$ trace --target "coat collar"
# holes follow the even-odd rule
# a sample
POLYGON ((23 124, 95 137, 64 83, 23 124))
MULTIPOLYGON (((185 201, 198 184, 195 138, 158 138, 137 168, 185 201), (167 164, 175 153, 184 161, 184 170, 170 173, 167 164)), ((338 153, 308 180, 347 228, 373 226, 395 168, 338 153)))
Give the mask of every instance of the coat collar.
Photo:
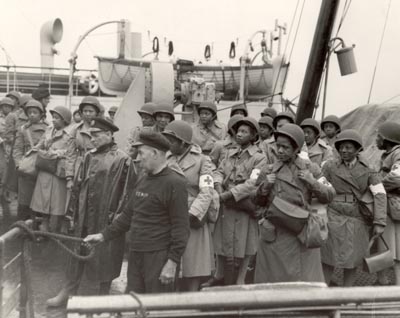
POLYGON ((348 183, 354 187, 354 188, 359 189, 359 185, 356 179, 357 177, 361 175, 363 170, 360 170, 360 165, 366 168, 368 168, 369 167, 365 160, 365 159, 360 156, 357 156, 357 161, 354 167, 350 170, 348 169, 343 161, 344 160, 338 160, 336 165, 337 167, 336 171, 336 175, 344 181, 348 183))
POLYGON ((314 156, 318 155, 323 154, 323 150, 318 140, 310 147, 308 147, 308 150, 309 156, 314 156))
POLYGON ((205 125, 204 125, 199 121, 197 125, 199 127, 202 129, 213 129, 211 128, 215 127, 219 129, 223 129, 223 125, 218 120, 214 120, 210 125, 206 127, 205 125))
MULTIPOLYGON (((243 154, 244 152, 248 152, 248 153, 250 157, 256 154, 259 150, 258 146, 255 144, 250 145, 250 146, 243 150, 243 154)), ((241 149, 238 145, 238 147, 235 147, 233 151, 229 153, 229 156, 233 156, 237 154, 241 151, 241 149)))
POLYGON ((303 170, 308 169, 308 167, 305 160, 302 159, 298 157, 296 157, 296 159, 290 164, 284 163, 280 161, 276 161, 273 165, 272 168, 272 172, 276 174, 277 174, 277 179, 278 179, 285 182, 290 184, 295 187, 301 190, 303 188, 302 187, 299 183, 297 176, 294 175, 290 167, 290 165, 294 165, 296 166, 298 170, 303 170))
POLYGON ((23 127, 26 129, 29 128, 31 128, 32 131, 41 131, 46 130, 48 125, 46 123, 42 122, 37 123, 33 124, 28 121, 23 127))
POLYGON ((169 151, 167 153, 167 158, 172 162, 176 161, 175 162, 179 167, 182 171, 184 171, 195 165, 199 160, 199 155, 201 155, 201 148, 197 145, 192 145, 190 148, 189 153, 184 154, 180 156, 179 157, 174 155, 169 151))
POLYGON ((394 146, 390 151, 386 151, 383 153, 386 157, 387 156, 391 153, 399 149, 400 149, 400 145, 398 145, 394 146))
POLYGON ((53 127, 51 129, 51 134, 52 138, 63 138, 61 137, 65 134, 69 135, 69 132, 65 129, 68 127, 64 127, 63 129, 58 130, 53 127))

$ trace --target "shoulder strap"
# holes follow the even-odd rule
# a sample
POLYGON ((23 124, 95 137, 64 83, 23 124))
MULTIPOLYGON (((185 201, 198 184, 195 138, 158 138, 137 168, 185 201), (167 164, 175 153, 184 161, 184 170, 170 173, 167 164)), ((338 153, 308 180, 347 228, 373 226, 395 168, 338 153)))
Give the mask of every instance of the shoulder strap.
POLYGON ((29 143, 30 143, 31 148, 34 148, 35 145, 34 145, 31 134, 29 128, 25 127, 24 128, 25 132, 26 131, 29 143))

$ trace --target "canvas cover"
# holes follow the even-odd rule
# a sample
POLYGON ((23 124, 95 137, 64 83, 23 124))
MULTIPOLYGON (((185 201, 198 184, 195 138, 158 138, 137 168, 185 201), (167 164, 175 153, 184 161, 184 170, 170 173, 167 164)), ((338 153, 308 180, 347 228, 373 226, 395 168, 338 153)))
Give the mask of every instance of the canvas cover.
POLYGON ((378 168, 380 159, 382 152, 375 145, 376 132, 379 126, 386 121, 393 121, 400 122, 400 104, 370 104, 358 107, 341 117, 342 130, 345 129, 355 129, 360 132, 363 139, 364 146, 363 156, 373 168, 378 168))

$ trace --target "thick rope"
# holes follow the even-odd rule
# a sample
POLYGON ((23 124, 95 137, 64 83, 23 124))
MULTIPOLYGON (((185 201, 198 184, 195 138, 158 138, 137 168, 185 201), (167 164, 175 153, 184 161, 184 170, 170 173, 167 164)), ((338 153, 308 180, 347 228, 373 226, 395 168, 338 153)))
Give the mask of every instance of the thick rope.
MULTIPOLYGON (((58 245, 73 257, 81 261, 86 261, 94 256, 94 249, 92 249, 88 255, 80 255, 76 253, 59 240, 70 241, 78 243, 82 243, 84 239, 60 234, 41 231, 35 231, 30 228, 24 221, 18 221, 12 224, 11 228, 18 228, 24 231, 25 237, 33 241, 34 241, 37 235, 40 236, 47 237, 58 244, 58 245)), ((34 310, 34 296, 32 282, 32 278, 31 259, 30 246, 25 238, 22 244, 22 249, 23 265, 24 269, 23 273, 26 286, 27 294, 27 299, 29 314, 29 318, 34 318, 35 313, 34 310)))
POLYGON ((30 252, 31 247, 30 246, 26 240, 23 240, 22 245, 22 257, 24 270, 23 273, 25 282, 27 297, 27 303, 29 312, 29 316, 30 318, 34 318, 35 314, 34 307, 34 295, 33 291, 31 273, 32 273, 31 266, 31 250, 30 252))
POLYGON ((79 243, 83 243, 83 239, 81 238, 69 236, 61 234, 41 231, 34 231, 22 221, 16 221, 10 228, 18 228, 22 229, 25 233, 31 240, 35 240, 36 236, 41 236, 46 237, 50 239, 56 243, 69 254, 73 257, 81 261, 86 261, 90 259, 94 256, 94 249, 91 250, 88 255, 80 255, 76 253, 63 243, 60 241, 69 241, 79 243))

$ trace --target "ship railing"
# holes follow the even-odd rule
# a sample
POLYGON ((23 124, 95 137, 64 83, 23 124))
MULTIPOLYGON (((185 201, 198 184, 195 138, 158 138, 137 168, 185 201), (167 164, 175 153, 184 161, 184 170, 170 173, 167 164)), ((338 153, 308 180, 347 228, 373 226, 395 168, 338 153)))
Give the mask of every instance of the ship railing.
MULTIPOLYGON (((19 318, 24 318, 32 316, 28 313, 28 291, 25 274, 26 270, 25 266, 26 262, 23 261, 31 258, 29 245, 22 250, 23 239, 22 239, 24 232, 18 228, 12 228, 12 229, 0 236, 0 318, 15 317, 15 312, 19 310, 19 318), (15 255, 9 254, 15 251, 15 245, 17 243, 19 252, 15 255)), ((26 223, 30 228, 32 225, 32 221, 26 221, 26 223)), ((30 244, 28 241, 24 244, 30 244)))
MULTIPOLYGON (((3 91, 17 90, 23 93, 31 93, 41 84, 47 85, 50 94, 59 95, 68 95, 69 91, 68 76, 69 72, 69 68, 61 68, 57 67, 51 68, 46 68, 31 66, 0 65, 0 90, 3 91)), ((82 95, 84 93, 80 84, 80 80, 88 74, 97 74, 97 70, 93 69, 78 69, 74 72, 73 83, 74 90, 73 91, 74 96, 82 95)), ((98 93, 100 94, 100 89, 98 93)))
POLYGON ((336 287, 332 288, 304 283, 287 284, 263 284, 229 288, 211 288, 205 291, 182 293, 156 294, 135 294, 100 296, 75 296, 70 299, 67 306, 68 318, 89 317, 148 317, 178 317, 182 318, 191 317, 312 317, 330 317, 334 318, 345 317, 400 317, 400 287, 395 286, 385 287, 336 287))

